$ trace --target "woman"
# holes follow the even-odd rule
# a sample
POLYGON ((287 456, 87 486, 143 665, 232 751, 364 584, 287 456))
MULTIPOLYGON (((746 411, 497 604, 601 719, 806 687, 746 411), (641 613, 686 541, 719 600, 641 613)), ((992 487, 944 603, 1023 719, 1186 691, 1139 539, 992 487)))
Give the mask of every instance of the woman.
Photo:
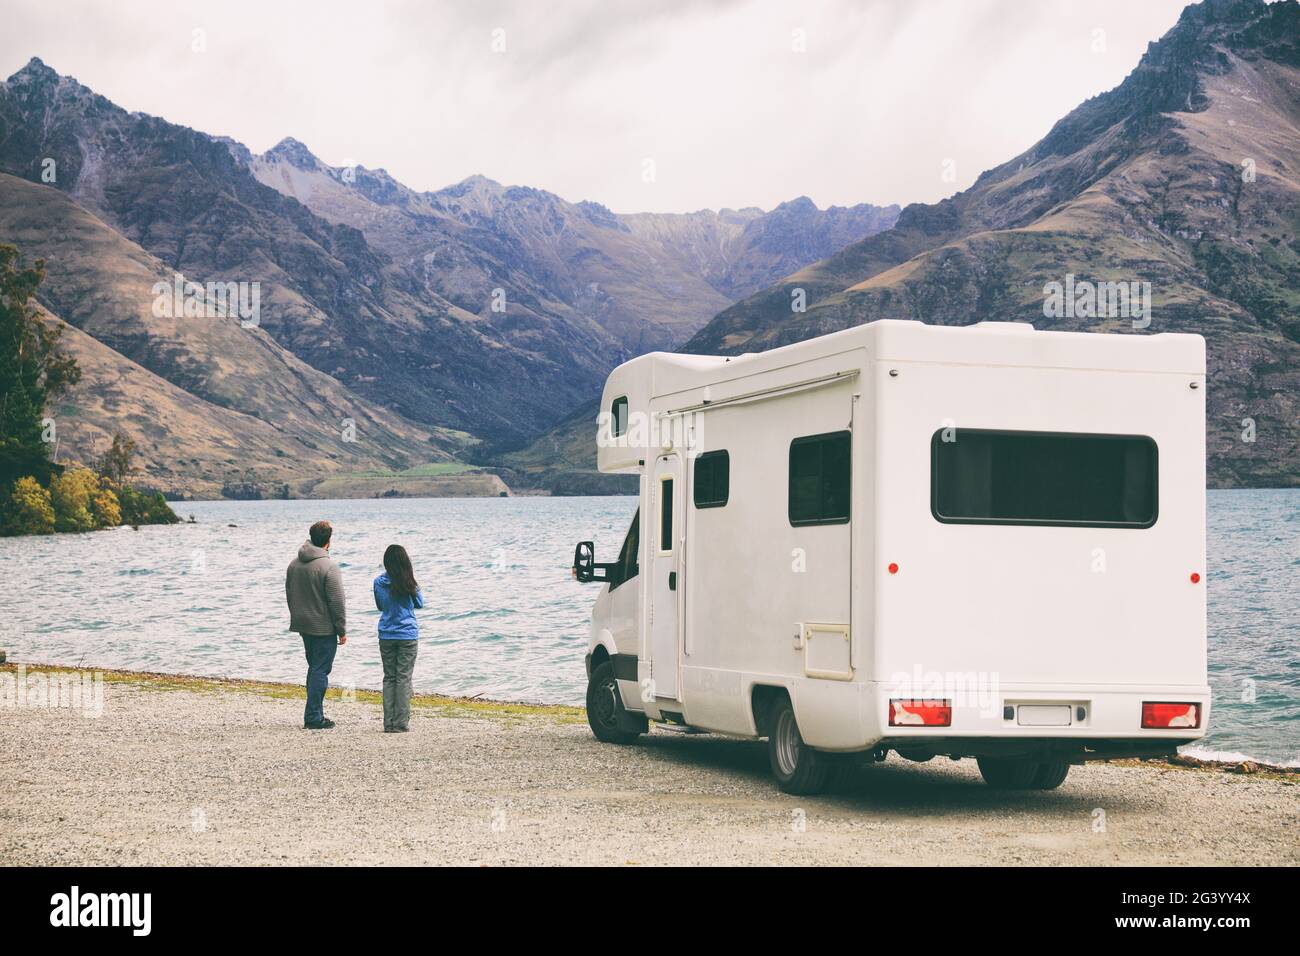
POLYGON ((385 571, 374 579, 374 593, 376 605, 381 614, 378 631, 380 651, 383 665, 383 711, 385 732, 407 732, 409 723, 412 676, 418 649, 419 627, 414 611, 424 607, 422 592, 414 577, 411 561, 405 549, 395 543, 387 548, 383 557, 385 571))

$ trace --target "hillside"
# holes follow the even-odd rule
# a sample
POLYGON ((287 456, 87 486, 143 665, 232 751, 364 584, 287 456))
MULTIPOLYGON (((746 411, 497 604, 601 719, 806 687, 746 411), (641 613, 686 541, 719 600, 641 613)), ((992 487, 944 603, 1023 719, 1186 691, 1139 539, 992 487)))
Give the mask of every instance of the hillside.
MULTIPOLYGON (((881 318, 916 319, 935 324, 966 324, 989 319, 1028 321, 1038 328, 1126 333, 1189 331, 1205 335, 1209 354, 1208 430, 1209 480, 1213 487, 1300 485, 1300 8, 1294 0, 1267 5, 1257 0, 1215 0, 1186 8, 1178 24, 1149 50, 1121 86, 1079 105, 1028 151, 981 175, 973 187, 937 204, 908 205, 892 228, 852 244, 719 313, 681 349, 702 355, 765 350, 881 318), (1131 316, 1045 316, 1045 288, 1068 279, 1151 283, 1150 327, 1135 330, 1131 316), (808 302, 805 313, 792 311, 796 289, 808 302), (1254 422, 1255 442, 1243 441, 1247 418, 1254 422)), ((559 492, 594 486, 594 405, 589 403, 537 439, 501 459, 527 482, 559 492)))
POLYGON ((302 482, 340 471, 405 468, 425 462, 453 460, 459 442, 454 435, 420 427, 355 396, 335 380, 291 355, 259 328, 243 328, 237 318, 159 317, 153 314, 154 284, 172 281, 170 269, 57 191, 0 173, 0 240, 16 243, 28 260, 47 259, 47 277, 38 294, 50 319, 73 327, 64 339, 82 367, 82 382, 52 412, 57 424, 60 460, 92 461, 119 431, 136 441, 147 483, 166 490, 211 497, 225 484, 250 478, 268 487, 289 481, 297 490, 302 482), (356 441, 344 441, 344 419, 353 421, 356 441))
POLYGON ((455 428, 490 437, 527 436, 555 420, 554 403, 566 408, 585 398, 598 378, 589 342, 574 329, 539 325, 516 313, 494 327, 430 293, 424 284, 369 245, 357 228, 327 222, 296 201, 258 182, 225 141, 139 113, 129 113, 35 59, 0 87, 0 171, 39 182, 46 158, 56 161, 56 187, 119 233, 191 280, 260 282, 262 329, 297 357, 370 400, 430 426, 455 428))
POLYGON ((1208 432, 1210 482, 1216 486, 1300 484, 1300 8, 1294 0, 1267 5, 1257 0, 1214 0, 1187 8, 1176 26, 1149 50, 1124 84, 1074 109, 1029 151, 982 175, 972 188, 938 204, 908 206, 893 229, 851 245, 719 314, 684 347, 687 352, 728 353, 766 349, 880 318, 911 318, 937 324, 964 324, 986 319, 1030 321, 1038 328, 1122 332, 1192 331, 1206 336, 1209 355, 1208 432), (1067 278, 1150 283, 1153 298, 1149 329, 1136 331, 1127 316, 1044 317, 1045 285, 1067 278), (790 307, 793 290, 804 289, 810 306, 796 315, 790 307), (1257 441, 1242 441, 1243 418, 1255 421, 1257 441))
MULTIPOLYGON (((191 335, 182 342, 139 327, 138 285, 123 293, 134 301, 120 313, 104 313, 100 285, 107 275, 120 279, 116 255, 139 261, 152 281, 181 273, 189 281, 257 284, 261 294, 257 340, 298 361, 290 378, 304 380, 335 407, 354 402, 391 411, 380 432, 399 433, 402 418, 440 437, 432 455, 410 455, 380 441, 372 462, 395 474, 429 459, 525 444, 596 393, 609 369, 634 353, 679 345, 720 309, 791 270, 893 223, 898 207, 857 206, 824 210, 801 198, 768 213, 753 209, 668 216, 617 216, 595 202, 571 203, 543 190, 503 186, 479 176, 431 194, 412 191, 379 170, 329 168, 291 138, 259 157, 235 141, 125 110, 35 58, 0 86, 0 171, 12 196, 19 180, 44 187, 13 201, 0 222, 0 241, 17 242, 23 255, 51 260, 50 310, 159 377, 204 401, 280 422, 300 414, 299 397, 279 382, 287 376, 255 363, 239 376, 229 365, 247 344, 242 338, 233 352, 202 352, 216 344, 191 335), (87 230, 62 231, 74 208, 126 243, 118 247, 98 230, 93 245, 83 245, 87 230)), ((195 483, 210 484, 217 447, 197 449, 195 483)), ((292 463, 295 444, 279 450, 292 463)))
POLYGON ((578 408, 534 441, 521 448, 496 455, 493 460, 512 487, 540 490, 555 495, 635 494, 638 490, 638 478, 634 475, 608 475, 597 472, 595 438, 599 398, 578 408))

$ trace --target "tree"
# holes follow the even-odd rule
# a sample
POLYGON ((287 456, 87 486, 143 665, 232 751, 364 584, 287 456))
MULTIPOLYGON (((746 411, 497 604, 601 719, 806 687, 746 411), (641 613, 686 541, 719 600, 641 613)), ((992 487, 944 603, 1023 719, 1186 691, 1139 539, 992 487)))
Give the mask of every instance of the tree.
POLYGON ((115 486, 122 487, 133 470, 132 460, 136 451, 135 441, 120 434, 114 435, 111 447, 100 459, 97 465, 97 472, 115 486))
POLYGON ((101 487, 90 497, 90 511, 97 528, 107 528, 119 526, 122 522, 119 501, 115 493, 109 487, 101 487))
POLYGON ((152 524, 173 524, 181 521, 160 492, 141 492, 127 485, 117 490, 117 494, 121 508, 121 523, 133 526, 152 524))
POLYGON ((33 304, 33 297, 44 277, 44 262, 39 260, 31 267, 20 267, 18 250, 14 246, 0 244, 0 488, 7 488, 21 476, 33 476, 40 484, 48 481, 59 469, 50 461, 48 445, 43 439, 43 417, 48 403, 65 393, 81 376, 75 360, 63 352, 60 345, 63 328, 43 322, 33 304))
POLYGON ((63 532, 82 532, 94 530, 97 525, 92 509, 92 500, 100 491, 98 479, 89 469, 78 466, 67 469, 50 482, 50 493, 55 515, 55 530, 63 532))
POLYGON ((49 491, 42 487, 32 476, 23 476, 16 481, 6 503, 2 533, 11 535, 46 534, 53 532, 55 525, 55 515, 49 491))

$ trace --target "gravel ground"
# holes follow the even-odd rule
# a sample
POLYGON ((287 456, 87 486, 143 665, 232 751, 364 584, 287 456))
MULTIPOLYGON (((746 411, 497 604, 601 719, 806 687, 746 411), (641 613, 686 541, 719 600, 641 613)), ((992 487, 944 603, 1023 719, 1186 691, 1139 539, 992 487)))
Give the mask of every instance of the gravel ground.
POLYGON ((417 706, 409 734, 384 734, 376 703, 329 701, 337 729, 314 733, 300 729, 302 700, 237 686, 196 688, 143 680, 106 683, 104 711, 96 720, 65 710, 10 707, 0 712, 0 865, 96 864, 1161 864, 1293 865, 1300 861, 1300 790, 1285 780, 1155 765, 1092 765, 1075 769, 1057 792, 1006 793, 983 786, 973 761, 888 762, 868 767, 830 796, 794 797, 779 793, 768 776, 763 743, 657 731, 630 748, 601 745, 571 711, 453 717, 417 706))

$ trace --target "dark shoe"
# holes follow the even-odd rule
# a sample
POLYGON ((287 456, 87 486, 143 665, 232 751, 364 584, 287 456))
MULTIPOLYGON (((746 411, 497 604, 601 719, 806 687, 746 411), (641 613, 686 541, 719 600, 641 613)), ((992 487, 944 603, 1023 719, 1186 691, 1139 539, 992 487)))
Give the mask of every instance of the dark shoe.
POLYGON ((325 729, 330 729, 335 727, 335 723, 331 720, 325 717, 320 723, 304 723, 304 729, 314 730, 325 729))

